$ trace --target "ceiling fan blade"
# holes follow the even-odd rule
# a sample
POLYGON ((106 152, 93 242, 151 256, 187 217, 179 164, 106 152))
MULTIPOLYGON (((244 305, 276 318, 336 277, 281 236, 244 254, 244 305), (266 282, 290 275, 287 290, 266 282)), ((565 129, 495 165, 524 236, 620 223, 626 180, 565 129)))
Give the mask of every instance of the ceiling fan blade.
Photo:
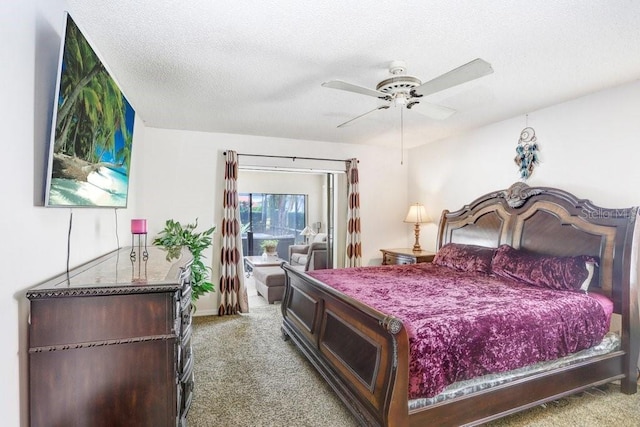
POLYGON ((388 109, 390 105, 384 105, 377 107, 377 108, 360 115, 345 122, 337 126, 339 128, 343 127, 346 125, 375 111, 383 109, 388 109))
POLYGON ((388 94, 375 90, 338 80, 334 80, 322 83, 323 87, 331 88, 348 91, 356 93, 375 97, 384 99, 388 97, 388 94))
POLYGON ((415 111, 433 119, 440 120, 445 120, 456 112, 456 110, 443 106, 429 103, 422 101, 418 101, 407 105, 407 108, 413 111, 415 111))
POLYGON ((411 92, 422 96, 426 96, 481 77, 493 73, 492 65, 480 58, 478 58, 470 62, 441 75, 414 88, 411 92))

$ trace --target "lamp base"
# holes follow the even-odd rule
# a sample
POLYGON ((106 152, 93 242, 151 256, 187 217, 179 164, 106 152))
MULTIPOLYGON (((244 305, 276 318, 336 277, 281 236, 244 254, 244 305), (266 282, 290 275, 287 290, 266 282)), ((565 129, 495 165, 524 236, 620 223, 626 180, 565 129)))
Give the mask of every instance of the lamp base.
POLYGON ((413 251, 416 252, 420 252, 421 250, 421 248, 419 242, 420 227, 419 223, 415 223, 414 231, 415 237, 415 242, 413 246, 413 251))

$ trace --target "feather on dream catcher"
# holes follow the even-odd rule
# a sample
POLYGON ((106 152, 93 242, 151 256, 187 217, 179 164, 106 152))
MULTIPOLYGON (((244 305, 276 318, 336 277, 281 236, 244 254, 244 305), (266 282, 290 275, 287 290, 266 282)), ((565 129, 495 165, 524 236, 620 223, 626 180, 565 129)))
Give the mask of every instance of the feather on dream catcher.
POLYGON ((513 159, 519 168, 521 179, 525 180, 529 178, 533 172, 535 166, 539 164, 539 158, 538 154, 539 148, 534 129, 530 127, 526 127, 521 132, 519 141, 516 150, 517 156, 513 159))

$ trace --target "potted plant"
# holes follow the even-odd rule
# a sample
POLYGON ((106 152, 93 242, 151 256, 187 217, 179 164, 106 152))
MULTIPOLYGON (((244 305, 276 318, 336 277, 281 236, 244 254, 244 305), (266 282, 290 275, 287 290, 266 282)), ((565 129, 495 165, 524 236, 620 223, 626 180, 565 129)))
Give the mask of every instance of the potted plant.
POLYGON ((178 222, 171 219, 167 220, 165 224, 165 228, 153 239, 153 244, 163 247, 167 250, 167 260, 178 257, 182 247, 187 247, 193 256, 193 262, 191 266, 191 276, 192 298, 194 301, 204 294, 214 290, 214 286, 208 279, 211 268, 203 263, 203 251, 210 247, 212 243, 211 236, 215 230, 215 226, 208 229, 202 232, 195 232, 198 225, 198 219, 196 218, 195 223, 183 225, 178 222))
POLYGON ((278 243, 278 241, 276 240, 263 240, 260 245, 263 250, 263 255, 270 256, 277 256, 277 251, 276 251, 278 243))

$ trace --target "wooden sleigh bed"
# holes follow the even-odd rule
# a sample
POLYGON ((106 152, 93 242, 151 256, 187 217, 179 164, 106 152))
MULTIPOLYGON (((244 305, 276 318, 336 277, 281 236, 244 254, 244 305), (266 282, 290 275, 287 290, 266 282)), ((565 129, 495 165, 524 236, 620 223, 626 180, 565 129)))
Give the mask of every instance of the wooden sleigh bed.
POLYGON ((605 209, 556 188, 532 187, 518 182, 509 188, 484 195, 456 212, 444 211, 439 225, 438 249, 448 244, 471 245, 494 248, 507 244, 516 249, 539 255, 559 257, 592 256, 599 261, 587 292, 605 295, 614 303, 611 327, 620 337, 619 347, 607 353, 589 357, 573 363, 537 372, 467 394, 456 396, 415 409, 409 398, 410 340, 406 325, 397 317, 367 305, 284 263, 286 288, 281 307, 283 316, 282 330, 285 338, 290 338, 324 377, 362 425, 399 426, 447 426, 476 425, 605 383, 619 381, 621 392, 631 395, 637 391, 637 365, 640 341, 640 323, 638 305, 638 243, 640 232, 637 222, 638 208, 605 209))

